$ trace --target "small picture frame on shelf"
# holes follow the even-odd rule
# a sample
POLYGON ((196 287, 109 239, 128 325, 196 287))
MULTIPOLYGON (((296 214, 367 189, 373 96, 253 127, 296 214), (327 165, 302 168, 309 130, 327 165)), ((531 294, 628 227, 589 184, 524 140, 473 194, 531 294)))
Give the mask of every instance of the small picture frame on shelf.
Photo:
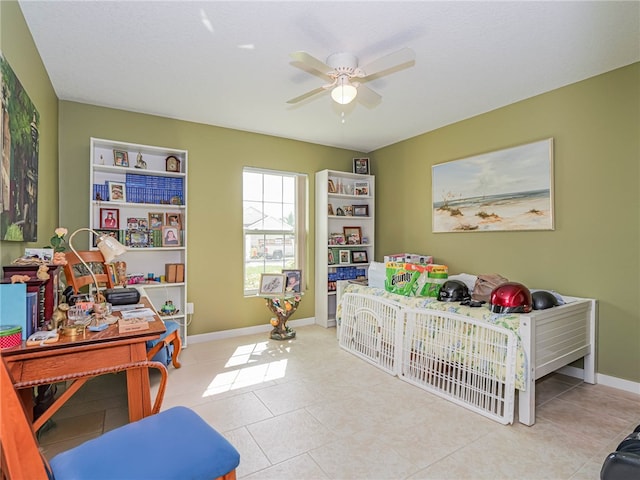
POLYGON ((336 185, 335 184, 333 180, 334 179, 328 179, 328 193, 337 193, 336 185))
POLYGON ((340 233, 332 233, 330 234, 329 243, 331 245, 345 245, 346 243, 344 234, 340 233))
POLYGON ((114 149, 113 151, 114 157, 114 165, 116 166, 125 167, 129 167, 128 152, 126 151, 114 149))
POLYGON ((369 196, 369 182, 367 181, 357 181, 355 182, 354 183, 354 195, 359 196, 369 196))
POLYGON ((137 217, 128 217, 127 220, 127 229, 130 230, 136 230, 145 228, 139 225, 139 220, 141 220, 137 217))
POLYGON ((285 293, 288 292, 301 293, 301 288, 302 270, 296 269, 283 269, 282 272, 286 277, 285 289, 285 293))
POLYGON ((262 273, 261 275, 259 293, 261 295, 279 295, 285 293, 286 278, 284 274, 262 273))
POLYGON ((180 213, 166 213, 165 224, 167 226, 175 227, 179 229, 182 229, 182 214, 180 213))
POLYGON ((368 258, 367 251, 365 250, 354 250, 351 252, 352 256, 352 263, 368 263, 368 258))
POLYGON ((125 183, 120 182, 108 181, 107 184, 108 184, 109 200, 111 202, 126 202, 126 187, 125 183))
POLYGON ((345 216, 353 216, 353 206, 349 205, 346 205, 342 207, 345 216))
POLYGON ((343 265, 351 263, 351 259, 350 250, 340 250, 339 253, 339 264, 343 265))
POLYGON ((347 245, 357 245, 361 244, 362 234, 361 227, 353 226, 344 226, 343 229, 344 238, 347 245))
POLYGON ((119 209, 111 208, 100 208, 100 229, 105 230, 119 230, 119 209))
POLYGON ((332 204, 328 204, 328 215, 332 216, 335 215, 334 210, 332 204))
POLYGON ((369 175, 370 171, 369 170, 369 158, 353 158, 353 173, 360 174, 369 175))
POLYGON ((149 228, 153 230, 160 230, 164 226, 164 222, 165 214, 162 212, 148 212, 148 218, 149 228))
POLYGON ((125 245, 134 248, 144 248, 149 246, 149 234, 148 230, 127 230, 125 238, 125 245))
MULTIPOLYGON (((96 229, 95 232, 99 235, 93 235, 93 247, 97 247, 97 244, 100 239, 100 236, 109 236, 115 238, 113 239, 119 240, 119 231, 117 230, 101 229, 96 229)), ((106 264, 109 265, 111 264, 106 264)))
POLYGON ((162 247, 180 246, 180 239, 179 228, 172 226, 162 226, 162 247))
POLYGON ((353 216, 365 217, 369 217, 369 212, 368 205, 353 205, 353 216))
POLYGON ((333 265, 336 263, 333 249, 329 249, 328 252, 328 263, 329 265, 333 265))

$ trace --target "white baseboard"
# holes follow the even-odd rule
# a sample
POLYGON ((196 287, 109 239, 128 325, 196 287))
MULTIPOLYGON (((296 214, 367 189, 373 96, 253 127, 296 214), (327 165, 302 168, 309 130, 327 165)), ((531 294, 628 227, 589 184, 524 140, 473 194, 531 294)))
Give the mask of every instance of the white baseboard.
MULTIPOLYGON (((270 332, 273 328, 269 323, 262 325, 254 326, 208 333, 203 334, 191 335, 187 337, 189 343, 200 343, 215 340, 237 337, 254 334, 270 332)), ((313 317, 308 318, 293 320, 287 322, 287 325, 293 328, 315 324, 315 318, 313 317)))
MULTIPOLYGON (((607 375, 596 373, 596 382, 599 384, 626 391, 640 395, 640 383, 630 381, 607 375)), ((558 372, 576 378, 584 378, 583 369, 569 366, 565 366, 558 370, 558 372)))

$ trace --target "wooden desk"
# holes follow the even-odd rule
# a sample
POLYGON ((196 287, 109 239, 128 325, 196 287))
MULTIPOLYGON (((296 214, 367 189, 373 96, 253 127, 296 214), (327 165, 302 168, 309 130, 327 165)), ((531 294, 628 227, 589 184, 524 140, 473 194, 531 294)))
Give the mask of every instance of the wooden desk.
MULTIPOLYGON (((16 384, 27 382, 35 382, 50 378, 76 374, 89 371, 109 368, 130 363, 146 361, 147 357, 145 341, 157 339, 165 330, 165 326, 156 314, 155 321, 149 321, 149 330, 119 334, 117 323, 100 332, 89 332, 75 337, 61 336, 59 342, 40 346, 27 347, 24 342, 19 346, 2 350, 1 353, 16 384)), ((144 368, 127 369, 127 380, 129 420, 133 422, 151 414, 151 396, 148 369, 144 368)), ((28 414, 32 421, 33 401, 32 387, 21 387, 20 394, 28 414)), ((52 405, 38 421, 43 424, 68 398, 61 403, 52 405)), ((88 378, 75 381, 68 390, 72 390, 71 394, 75 393, 88 378)), ((148 299, 144 298, 140 302, 150 307, 148 299)))

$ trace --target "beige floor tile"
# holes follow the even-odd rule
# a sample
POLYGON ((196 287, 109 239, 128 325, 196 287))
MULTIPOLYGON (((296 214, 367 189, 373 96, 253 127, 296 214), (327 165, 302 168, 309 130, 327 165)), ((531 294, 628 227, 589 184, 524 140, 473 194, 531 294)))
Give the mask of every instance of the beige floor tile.
POLYGON ((308 454, 303 454, 252 474, 242 478, 249 480, 321 480, 331 478, 326 475, 308 454))
POLYGON ((305 410, 298 410, 293 412, 289 412, 282 415, 249 425, 246 427, 260 447, 265 453, 270 462, 274 464, 290 459, 319 446, 333 442, 336 437, 332 433, 305 410))
POLYGON ((41 433, 38 437, 41 446, 56 443, 65 440, 88 435, 96 436, 103 433, 103 429, 105 414, 104 410, 102 411, 82 414, 75 417, 69 417, 61 418, 53 417, 54 426, 41 433))
POLYGON ((271 413, 257 397, 252 393, 246 393, 227 398, 216 400, 195 406, 193 409, 211 425, 216 429, 223 432, 239 428, 243 426, 252 424, 272 417, 271 413))
POLYGON ((258 471, 262 470, 271 466, 271 464, 264 453, 249 432, 245 426, 234 430, 223 432, 226 439, 237 449, 240 454, 241 461, 236 473, 238 477, 244 477, 258 471))

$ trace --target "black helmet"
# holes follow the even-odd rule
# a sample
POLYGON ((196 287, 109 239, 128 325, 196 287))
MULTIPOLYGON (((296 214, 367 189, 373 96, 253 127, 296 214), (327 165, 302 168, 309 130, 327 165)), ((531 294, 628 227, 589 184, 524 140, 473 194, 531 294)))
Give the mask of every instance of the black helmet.
POLYGON ((532 305, 534 310, 541 310, 551 308, 558 305, 558 301, 556 297, 551 292, 540 290, 532 293, 532 305))
POLYGON ((447 280, 441 287, 439 291, 438 298, 439 301, 450 302, 457 302, 468 301, 471 297, 468 288, 464 282, 457 280, 447 280))

